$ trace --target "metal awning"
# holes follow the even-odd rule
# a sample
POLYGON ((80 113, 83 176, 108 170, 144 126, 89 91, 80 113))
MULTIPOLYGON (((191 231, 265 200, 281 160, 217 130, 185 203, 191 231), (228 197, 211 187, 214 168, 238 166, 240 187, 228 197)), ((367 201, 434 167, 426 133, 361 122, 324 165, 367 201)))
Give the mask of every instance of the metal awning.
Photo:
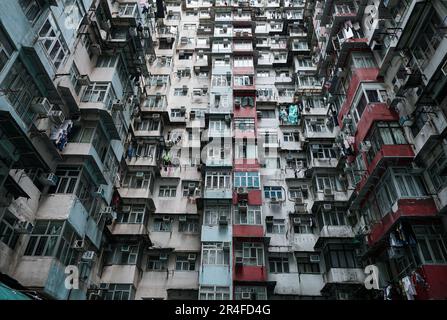
POLYGON ((39 152, 32 143, 29 138, 16 122, 12 115, 7 111, 0 111, 0 126, 4 135, 14 146, 16 148, 19 155, 19 160, 13 164, 12 169, 41 168, 45 171, 51 171, 48 165, 43 159, 40 155, 39 152))
POLYGON ((24 294, 20 292, 10 288, 4 284, 0 282, 0 300, 32 300, 31 298, 24 294))
POLYGON ((30 197, 14 179, 14 178, 9 175, 8 176, 4 184, 4 188, 6 188, 7 192, 12 194, 15 197, 13 198, 24 197, 30 199, 30 197))

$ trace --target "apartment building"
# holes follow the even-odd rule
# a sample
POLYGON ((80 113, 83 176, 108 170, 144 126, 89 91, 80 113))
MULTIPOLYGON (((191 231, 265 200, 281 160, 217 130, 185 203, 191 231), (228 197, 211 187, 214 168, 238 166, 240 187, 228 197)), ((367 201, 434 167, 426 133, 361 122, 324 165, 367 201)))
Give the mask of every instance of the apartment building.
POLYGON ((178 0, 154 1, 114 0, 6 0, 0 12, 1 63, 0 68, 0 282, 37 299, 150 300, 383 299, 383 289, 410 281, 418 295, 401 290, 403 299, 445 299, 447 295, 447 251, 446 242, 447 166, 446 115, 447 47, 445 37, 447 9, 446 1, 288 0, 178 0), (368 290, 364 284, 368 264, 378 266, 380 290, 368 290), (78 287, 66 282, 74 267, 78 287))

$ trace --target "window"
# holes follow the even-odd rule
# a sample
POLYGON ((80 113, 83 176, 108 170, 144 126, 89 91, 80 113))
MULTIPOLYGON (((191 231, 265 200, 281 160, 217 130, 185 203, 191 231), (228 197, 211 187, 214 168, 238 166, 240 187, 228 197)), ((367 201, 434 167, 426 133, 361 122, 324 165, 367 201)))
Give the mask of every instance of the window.
POLYGON ((6 209, 3 216, 0 220, 0 241, 4 243, 9 247, 12 249, 14 249, 16 245, 20 235, 14 231, 14 227, 15 223, 19 221, 14 215, 7 210, 6 209))
POLYGON ((108 284, 108 290, 105 291, 104 300, 134 300, 135 290, 131 284, 108 284))
POLYGON ((118 223, 140 224, 144 223, 145 212, 146 210, 144 205, 140 205, 134 204, 130 206, 130 210, 126 212, 122 211, 118 211, 117 215, 117 219, 118 223))
POLYGON ((430 263, 447 263, 447 249, 444 237, 443 238, 444 233, 440 225, 413 225, 413 229, 415 233, 417 242, 417 249, 422 260, 423 264, 430 263))
POLYGON ((187 96, 188 90, 188 88, 175 88, 174 91, 174 96, 187 96))
MULTIPOLYGON (((251 57, 244 56, 242 57, 235 57, 234 60, 234 67, 252 67, 253 65, 253 58, 251 57)), ((243 44, 238 44, 239 47, 243 47, 243 44)), ((248 48, 250 48, 252 44, 248 44, 248 48)))
POLYGON ((262 224, 261 215, 261 208, 258 206, 248 206, 246 211, 239 211, 237 207, 234 209, 235 219, 235 224, 248 225, 260 225, 262 224))
POLYGON ((276 119, 276 114, 274 109, 270 110, 260 110, 261 114, 261 118, 264 119, 276 119))
POLYGON ((298 268, 298 272, 301 274, 305 274, 320 273, 320 267, 319 262, 317 262, 311 261, 310 257, 312 256, 316 256, 320 257, 318 252, 298 252, 300 253, 296 253, 296 257, 298 268))
POLYGON ((254 107, 254 97, 246 96, 238 96, 234 98, 234 101, 235 105, 239 105, 243 107, 254 107))
POLYGON ((308 132, 315 133, 325 133, 329 132, 329 130, 326 125, 326 120, 321 118, 316 118, 318 119, 313 118, 315 119, 310 119, 306 120, 306 128, 308 132))
POLYGON ((253 77, 251 76, 234 76, 234 85, 237 86, 249 86, 253 85, 253 77))
POLYGON ((80 5, 78 0, 64 0, 64 13, 66 17, 66 25, 67 29, 77 30, 80 24, 82 17, 86 14, 84 10, 83 11, 83 6, 80 5))
POLYGON ((168 217, 166 218, 154 218, 153 226, 153 230, 157 232, 170 232, 171 230, 172 224, 172 220, 168 217))
POLYGON ((405 168, 391 168, 388 172, 382 179, 377 186, 375 194, 378 205, 383 217, 391 210, 392 205, 400 198, 409 198, 422 197, 426 196, 426 190, 421 175, 413 172, 409 169, 405 168))
POLYGON ((299 136, 298 132, 284 132, 283 134, 283 138, 284 142, 299 142, 299 136))
POLYGON ((112 250, 107 257, 107 264, 112 265, 136 265, 139 251, 138 245, 120 244, 114 246, 112 250))
POLYGON ((1 72, 11 56, 11 55, 14 51, 14 49, 13 45, 8 36, 2 27, 0 25, 0 72, 1 72))
POLYGON ((366 53, 359 53, 357 52, 352 54, 352 64, 354 68, 375 68, 376 64, 372 54, 366 53))
POLYGON ((97 68, 115 68, 118 61, 119 56, 117 55, 103 55, 98 57, 96 65, 97 68))
POLYGON ((202 264, 207 265, 229 265, 229 250, 225 250, 222 243, 205 243, 203 244, 202 253, 202 264))
POLYGON ((395 122, 378 122, 368 136, 366 140, 371 143, 371 147, 367 153, 367 159, 370 164, 376 155, 381 149, 383 145, 399 145, 408 144, 403 131, 399 123, 395 122))
POLYGON ((207 172, 206 175, 206 183, 205 181, 206 188, 213 189, 227 189, 231 188, 230 177, 230 173, 228 172, 207 172))
POLYGON ((230 296, 228 287, 210 286, 201 286, 199 290, 199 300, 229 300, 230 296))
POLYGON ((70 79, 74 89, 76 95, 79 95, 82 88, 82 85, 79 80, 80 76, 79 70, 77 68, 75 64, 76 63, 73 63, 71 68, 70 69, 70 79))
POLYGON ((67 46, 60 30, 51 14, 49 15, 46 21, 43 25, 39 32, 39 37, 43 46, 47 53, 50 60, 53 64, 57 70, 60 66, 69 52, 67 46))
POLYGON ((308 199, 309 194, 307 185, 303 187, 293 187, 289 188, 289 196, 291 200, 296 199, 302 198, 303 199, 308 199))
POLYGON ((326 266, 326 271, 332 268, 355 268, 359 267, 357 261, 355 257, 355 253, 354 246, 347 244, 328 244, 324 249, 323 253, 324 255, 324 259, 326 266))
POLYGON ((186 217, 186 221, 179 221, 179 232, 192 233, 198 233, 199 231, 199 223, 198 218, 190 217, 186 217))
POLYGON ((433 9, 427 16, 425 22, 422 27, 418 32, 418 36, 415 40, 415 44, 412 50, 412 54, 416 60, 417 65, 422 69, 424 69, 430 61, 434 55, 440 44, 443 38, 443 36, 439 32, 439 28, 445 27, 444 15, 437 11, 433 9))
POLYGON ((299 215, 299 217, 295 217, 299 219, 299 223, 295 222, 295 220, 293 220, 294 224, 293 225, 294 233, 299 234, 313 234, 314 232, 314 225, 313 219, 311 216, 307 215, 299 215))
POLYGON ((78 180, 80 176, 81 171, 79 167, 58 167, 56 171, 56 175, 58 176, 58 180, 56 186, 50 188, 48 193, 65 193, 69 194, 74 192, 78 180))
POLYGON ((81 100, 83 102, 90 102, 97 103, 102 102, 109 111, 112 107, 113 101, 115 100, 116 96, 111 84, 111 83, 100 82, 96 82, 89 85, 85 91, 83 96, 81 100))
POLYGON ((135 16, 136 11, 137 7, 137 4, 133 3, 121 3, 118 8, 118 12, 119 16, 135 16))
POLYGON ((231 216, 231 206, 227 205, 214 205, 209 207, 207 206, 204 213, 204 225, 218 225, 220 216, 223 216, 227 218, 228 221, 231 216))
POLYGON ((30 108, 32 99, 40 95, 32 77, 20 60, 16 59, 13 65, 9 70, 4 80, 1 85, 1 87, 4 91, 7 99, 11 105, 27 126, 30 126, 36 115, 30 108))
POLYGON ((260 266, 264 266, 264 248, 262 243, 248 242, 236 244, 236 257, 242 257, 243 263, 245 265, 260 266))
POLYGON ((154 131, 159 130, 161 122, 157 119, 142 119, 142 121, 136 126, 136 130, 143 131, 154 131))
POLYGON ((332 208, 330 211, 326 211, 322 210, 319 214, 318 216, 318 220, 320 228, 324 226, 342 226, 347 225, 346 216, 345 218, 346 210, 336 208, 332 208))
POLYGON ((41 8, 39 2, 36 0, 19 0, 19 4, 21 7, 25 15, 29 22, 33 23, 39 15, 41 8))
POLYGON ((153 182, 152 179, 152 174, 147 172, 128 172, 125 177, 123 182, 122 187, 126 188, 147 189, 151 186, 151 190, 153 182))
POLYGON ((192 60, 193 54, 192 52, 180 52, 179 55, 178 59, 181 60, 192 60))
POLYGON ((67 265, 75 264, 77 259, 78 253, 73 247, 75 240, 80 240, 80 237, 78 237, 69 225, 69 224, 59 220, 38 220, 36 223, 28 242, 24 255, 27 256, 55 256, 62 264, 67 265))
POLYGON ((151 75, 148 82, 150 86, 162 85, 166 85, 167 84, 169 80, 169 76, 167 75, 151 75))
POLYGON ((246 286, 236 286, 235 289, 234 298, 235 300, 239 300, 246 299, 247 294, 250 298, 250 300, 267 300, 267 290, 265 287, 257 286, 250 287, 246 286))
POLYGON ((245 187, 258 189, 260 186, 260 179, 259 172, 235 172, 234 175, 234 187, 245 187))
POLYGON ((278 234, 285 234, 286 229, 285 228, 285 220, 283 219, 274 219, 270 220, 266 220, 266 225, 267 233, 278 234))
POLYGON ((271 187, 267 186, 265 187, 264 188, 264 196, 266 199, 270 199, 274 198, 279 199, 283 199, 283 188, 281 187, 271 187))
POLYGON ((438 148, 439 155, 437 155, 435 159, 428 169, 427 170, 429 176, 433 185, 436 190, 439 190, 447 185, 446 171, 447 165, 447 157, 445 153, 442 148, 438 148))
POLYGON ((176 270, 179 271, 194 271, 195 269, 196 259, 196 255, 194 254, 188 254, 184 255, 177 255, 176 260, 176 270))
POLYGON ((288 257, 269 257, 269 271, 272 273, 289 273, 289 261, 288 257))
POLYGON ((332 175, 319 175, 315 177, 314 187, 315 186, 317 190, 317 191, 321 192, 325 190, 326 189, 330 189, 333 191, 344 191, 344 187, 341 182, 338 176, 332 175))
POLYGON ((160 253, 159 255, 149 255, 148 258, 148 270, 154 271, 158 271, 167 270, 167 262, 168 260, 161 257, 160 253))
POLYGON ((312 144, 310 147, 311 152, 313 159, 333 159, 337 158, 337 155, 335 149, 332 145, 328 145, 312 144))

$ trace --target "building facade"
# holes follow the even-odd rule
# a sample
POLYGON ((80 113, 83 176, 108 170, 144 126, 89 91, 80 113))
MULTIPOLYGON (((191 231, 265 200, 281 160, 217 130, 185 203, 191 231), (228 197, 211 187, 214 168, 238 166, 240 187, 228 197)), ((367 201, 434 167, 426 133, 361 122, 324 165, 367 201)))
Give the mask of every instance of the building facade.
POLYGON ((137 300, 143 299, 240 300, 289 299, 383 299, 382 289, 410 282, 417 294, 402 286, 402 299, 447 299, 447 256, 445 215, 447 202, 447 101, 445 97, 447 77, 446 1, 433 1, 195 0, 139 1, 133 0, 6 0, 0 12, 0 281, 33 297, 44 299, 137 300), (380 290, 367 290, 365 266, 377 266, 380 290))

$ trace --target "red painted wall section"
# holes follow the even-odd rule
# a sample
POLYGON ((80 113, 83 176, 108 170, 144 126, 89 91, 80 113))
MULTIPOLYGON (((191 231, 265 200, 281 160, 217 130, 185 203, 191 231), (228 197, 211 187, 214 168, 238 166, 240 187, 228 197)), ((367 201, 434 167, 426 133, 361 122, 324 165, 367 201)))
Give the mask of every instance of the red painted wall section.
POLYGON ((233 70, 233 74, 238 75, 254 75, 254 67, 233 67, 232 72, 233 70))
POLYGON ((255 118, 256 120, 257 116, 256 107, 252 107, 246 106, 247 107, 242 106, 238 107, 234 106, 233 110, 234 114, 234 117, 247 118, 255 118))
POLYGON ((355 137, 355 142, 357 146, 363 141, 368 134, 372 127, 375 121, 399 121, 399 116, 394 110, 390 109, 386 103, 374 103, 367 106, 357 126, 357 131, 355 137))
POLYGON ((233 276, 233 280, 236 281, 267 281, 267 268, 264 266, 234 266, 233 276))
POLYGON ((233 237, 250 237, 259 238, 264 237, 264 229, 262 225, 233 225, 233 237))
POLYGON ((405 157, 411 160, 414 156, 414 152, 411 145, 382 145, 380 151, 376 154, 374 158, 368 166, 368 173, 371 174, 374 170, 380 161, 385 158, 398 158, 405 157))
POLYGON ((259 170, 260 166, 258 160, 259 159, 235 159, 233 162, 235 172, 236 171, 255 171, 259 170))
POLYGON ((342 123, 343 118, 349 111, 351 107, 352 102, 355 96, 360 83, 366 81, 372 82, 377 81, 377 77, 379 72, 379 68, 364 68, 360 69, 354 69, 350 84, 346 93, 347 94, 346 99, 340 110, 338 117, 339 123, 342 123))
POLYGON ((447 299, 447 265, 422 265, 417 271, 422 275, 428 284, 428 288, 425 288, 421 285, 416 285, 417 294, 415 297, 416 300, 429 300, 427 299, 443 300, 447 299))
MULTIPOLYGON (((260 190, 249 190, 247 199, 248 205, 262 205, 262 191, 260 190)), ((234 190, 232 200, 233 198, 233 205, 237 205, 238 203, 238 196, 236 190, 235 192, 234 190)))
POLYGON ((381 222, 373 227, 371 232, 368 238, 368 242, 371 247, 378 242, 390 229, 398 220, 401 217, 419 217, 436 216, 438 212, 435 202, 432 198, 427 198, 425 199, 398 199, 398 208, 396 212, 391 212, 382 218, 381 222))

